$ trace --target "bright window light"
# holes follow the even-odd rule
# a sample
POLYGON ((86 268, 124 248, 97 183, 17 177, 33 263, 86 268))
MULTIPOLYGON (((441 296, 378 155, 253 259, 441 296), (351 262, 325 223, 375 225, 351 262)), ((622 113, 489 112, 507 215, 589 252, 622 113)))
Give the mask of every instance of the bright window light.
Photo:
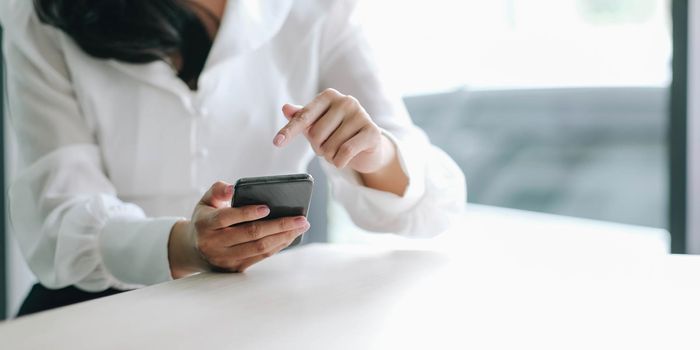
POLYGON ((442 0, 418 1, 376 0, 364 2, 359 10, 360 18, 385 72, 405 95, 440 92, 465 87, 472 89, 555 88, 568 87, 667 87, 670 81, 671 42, 669 0, 442 0))

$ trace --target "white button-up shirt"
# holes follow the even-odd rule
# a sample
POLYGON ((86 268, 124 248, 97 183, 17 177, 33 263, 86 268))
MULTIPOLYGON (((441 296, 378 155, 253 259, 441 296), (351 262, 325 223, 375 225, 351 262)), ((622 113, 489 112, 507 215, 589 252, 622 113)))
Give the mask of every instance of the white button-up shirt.
POLYGON ((429 236, 441 232, 466 201, 463 174, 449 157, 431 145, 425 134, 412 123, 399 96, 390 93, 378 74, 359 26, 354 22, 355 1, 230 0, 196 91, 191 91, 166 62, 135 64, 96 59, 83 52, 67 35, 38 21, 30 0, 0 0, 0 19, 4 27, 10 121, 16 135, 23 165, 9 192, 10 221, 27 262, 42 284, 53 288, 74 285, 89 291, 147 285, 171 279, 166 248, 172 224, 189 215, 204 191, 217 180, 232 182, 242 177, 304 172, 314 153, 304 137, 297 137, 281 150, 273 146, 272 137, 287 122, 280 110, 284 103, 304 104, 312 100, 320 90, 331 87, 356 97, 375 121, 397 146, 401 165, 411 180, 404 197, 364 187, 354 172, 323 163, 335 197, 348 211, 356 224, 366 229, 415 236, 429 236))

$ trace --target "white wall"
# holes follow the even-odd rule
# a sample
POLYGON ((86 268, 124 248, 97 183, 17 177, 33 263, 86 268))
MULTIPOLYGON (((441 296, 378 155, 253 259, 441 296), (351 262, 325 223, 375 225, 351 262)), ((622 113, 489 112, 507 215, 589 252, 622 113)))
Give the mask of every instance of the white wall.
POLYGON ((688 248, 690 253, 700 254, 700 0, 689 0, 689 19, 690 31, 689 46, 689 63, 688 124, 688 171, 688 193, 689 197, 687 214, 688 234, 688 248))

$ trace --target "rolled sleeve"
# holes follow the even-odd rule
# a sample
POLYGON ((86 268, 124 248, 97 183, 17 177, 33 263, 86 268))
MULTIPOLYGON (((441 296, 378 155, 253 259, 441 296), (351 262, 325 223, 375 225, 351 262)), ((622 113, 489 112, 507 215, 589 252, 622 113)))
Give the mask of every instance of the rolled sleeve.
POLYGON ((105 170, 94 122, 84 114, 76 95, 57 30, 41 24, 34 14, 32 1, 11 1, 2 8, 12 11, 1 18, 6 29, 3 51, 7 66, 8 116, 21 161, 8 192, 8 205, 11 228, 28 265, 43 285, 49 288, 61 288, 72 285, 86 291, 100 291, 108 288, 129 289, 170 279, 167 245, 170 230, 177 218, 147 218, 140 206, 120 201, 118 192, 105 170))
POLYGON ((376 232, 388 232, 413 237, 431 237, 443 232, 455 218, 461 215, 466 201, 466 182, 461 170, 448 155, 432 144, 426 134, 413 123, 401 98, 383 76, 357 18, 357 0, 341 0, 336 2, 327 15, 321 49, 320 89, 333 88, 342 93, 355 96, 382 132, 395 144, 401 167, 410 180, 403 197, 364 186, 358 174, 351 170, 339 170, 325 162, 321 162, 331 184, 333 196, 345 208, 355 224, 364 229, 376 232))
POLYGON ((99 237, 99 248, 105 268, 118 280, 128 284, 149 285, 172 280, 168 257, 168 242, 171 229, 174 224, 183 218, 177 217, 147 218, 138 218, 118 216, 107 221, 99 237))

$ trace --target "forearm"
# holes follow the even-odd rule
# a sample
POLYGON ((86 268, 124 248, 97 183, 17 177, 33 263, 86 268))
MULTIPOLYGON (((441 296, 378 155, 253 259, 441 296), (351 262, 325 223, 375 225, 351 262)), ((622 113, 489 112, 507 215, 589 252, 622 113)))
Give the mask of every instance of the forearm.
POLYGON ((399 196, 403 196, 408 186, 409 180, 408 176, 404 172, 400 164, 398 153, 395 144, 385 136, 383 134, 380 141, 384 144, 380 148, 382 151, 381 157, 383 165, 377 171, 369 173, 360 173, 361 178, 365 186, 378 190, 393 193, 399 196))

